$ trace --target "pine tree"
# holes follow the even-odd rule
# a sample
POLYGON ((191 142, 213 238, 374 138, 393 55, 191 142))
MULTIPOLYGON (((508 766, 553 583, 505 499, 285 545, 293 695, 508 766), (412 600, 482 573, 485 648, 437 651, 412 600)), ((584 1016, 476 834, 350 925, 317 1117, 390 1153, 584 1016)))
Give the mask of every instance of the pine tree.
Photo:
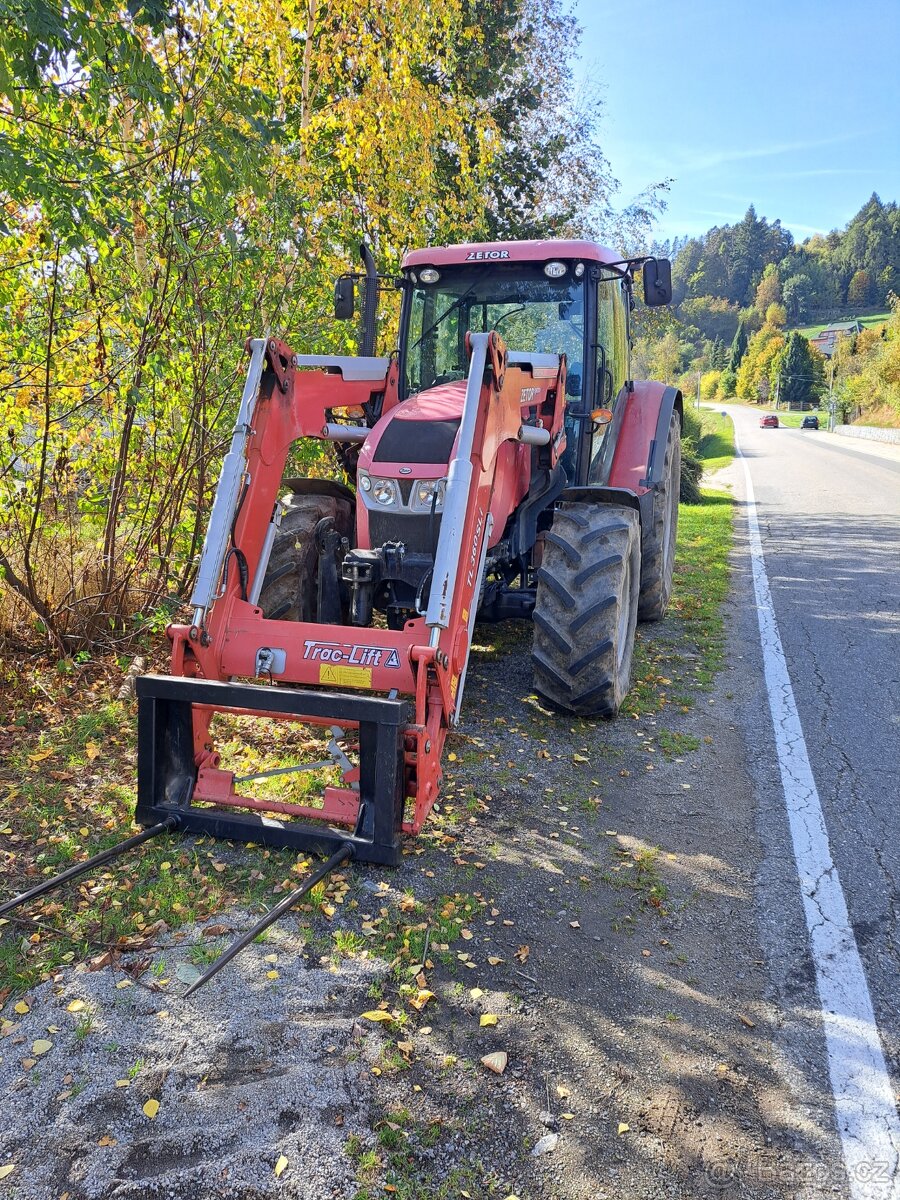
POLYGON ((744 322, 740 319, 731 347, 730 355, 727 366, 731 371, 736 373, 739 367, 747 348, 748 342, 748 337, 744 322))
POLYGON ((775 376, 779 381, 779 399, 787 403, 788 408, 801 407, 816 400, 822 377, 821 362, 815 354, 806 338, 797 331, 792 331, 788 337, 787 343, 776 359, 774 369, 775 376))

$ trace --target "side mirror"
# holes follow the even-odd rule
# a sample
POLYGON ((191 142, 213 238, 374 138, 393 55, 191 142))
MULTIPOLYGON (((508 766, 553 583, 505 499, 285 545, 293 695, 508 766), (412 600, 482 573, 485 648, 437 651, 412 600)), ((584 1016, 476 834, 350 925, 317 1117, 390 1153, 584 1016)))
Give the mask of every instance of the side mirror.
POLYGON ((669 304, 672 298, 671 263, 665 259, 650 259, 643 264, 643 287, 645 304, 650 307, 660 306, 669 304))
POLYGON ((338 278, 335 285, 334 302, 334 315, 336 320, 348 320, 353 318, 355 309, 355 287, 353 278, 349 275, 345 275, 338 278))

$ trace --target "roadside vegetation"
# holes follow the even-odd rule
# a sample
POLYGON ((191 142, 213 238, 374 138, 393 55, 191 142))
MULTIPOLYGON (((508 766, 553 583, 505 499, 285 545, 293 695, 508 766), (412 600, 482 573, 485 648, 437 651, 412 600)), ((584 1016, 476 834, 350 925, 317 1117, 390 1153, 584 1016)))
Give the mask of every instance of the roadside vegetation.
MULTIPOLYGON (((75 0, 38 6, 26 21, 12 8, 0 17, 0 431, 0 653, 18 662, 22 646, 40 646, 58 659, 133 648, 136 634, 161 630, 190 592, 212 494, 230 438, 245 370, 244 340, 262 328, 280 333, 299 353, 353 352, 358 331, 331 316, 334 279, 359 267, 359 242, 372 244, 382 273, 395 275, 403 248, 473 240, 584 236, 641 246, 657 203, 651 194, 618 213, 612 171, 597 142, 602 99, 576 95, 570 80, 580 31, 561 0, 517 0, 477 12, 452 0, 417 7, 404 0, 360 5, 344 0, 309 5, 292 21, 268 8, 238 3, 221 12, 205 7, 75 0), (554 62, 554 73, 534 72, 529 63, 554 62), (532 180, 553 175, 555 187, 535 189, 532 180)), ((296 474, 341 476, 330 449, 317 442, 300 448, 296 474)), ((399 294, 386 286, 381 295, 379 336, 383 353, 392 349, 399 294)))

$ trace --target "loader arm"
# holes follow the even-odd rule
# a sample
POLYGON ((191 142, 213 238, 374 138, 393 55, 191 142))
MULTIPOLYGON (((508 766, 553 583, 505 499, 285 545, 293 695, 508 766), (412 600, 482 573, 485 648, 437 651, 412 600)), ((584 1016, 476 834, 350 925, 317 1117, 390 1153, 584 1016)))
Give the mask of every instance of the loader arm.
POLYGON ((279 516, 278 496, 290 448, 299 437, 365 442, 369 428, 338 423, 334 415, 396 389, 392 363, 378 359, 298 360, 282 342, 253 340, 247 384, 214 504, 192 601, 192 624, 170 626, 172 676, 141 679, 138 820, 153 825, 177 809, 183 830, 330 852, 350 838, 356 858, 395 863, 402 832, 418 833, 440 791, 442 745, 459 714, 491 529, 491 503, 501 446, 512 440, 561 452, 564 441, 557 395, 565 380, 565 359, 545 355, 512 364, 498 333, 468 335, 469 368, 457 447, 448 466, 445 504, 427 609, 399 630, 267 619, 256 600, 279 516), (224 767, 210 734, 211 719, 221 711, 359 730, 359 763, 344 765, 341 786, 326 786, 321 807, 256 798, 224 767), (524 397, 535 416, 523 424, 524 397))

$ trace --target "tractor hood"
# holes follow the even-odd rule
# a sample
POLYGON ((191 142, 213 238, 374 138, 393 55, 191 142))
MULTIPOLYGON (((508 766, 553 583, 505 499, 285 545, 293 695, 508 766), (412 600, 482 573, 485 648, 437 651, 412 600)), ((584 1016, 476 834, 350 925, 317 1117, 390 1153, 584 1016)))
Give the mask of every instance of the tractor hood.
POLYGON ((466 390, 466 381, 462 380, 440 385, 418 394, 394 407, 379 420, 365 441, 359 457, 359 468, 364 471, 400 478, 440 478, 446 473, 458 432, 466 390))

